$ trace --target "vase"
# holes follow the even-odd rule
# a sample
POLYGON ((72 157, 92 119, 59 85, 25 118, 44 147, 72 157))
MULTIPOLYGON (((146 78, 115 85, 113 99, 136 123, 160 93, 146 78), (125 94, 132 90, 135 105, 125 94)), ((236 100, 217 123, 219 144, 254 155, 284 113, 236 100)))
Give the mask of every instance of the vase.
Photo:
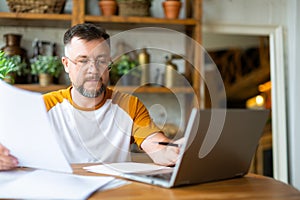
POLYGON ((150 82, 150 67, 149 62, 150 64, 150 55, 147 51, 146 48, 143 48, 138 55, 139 66, 141 69, 141 85, 148 85, 150 82))
POLYGON ((167 0, 163 2, 162 3, 165 16, 165 18, 170 19, 177 19, 179 15, 182 4, 181 1, 175 0, 167 0))
POLYGON ((6 46, 1 49, 9 56, 18 55, 19 55, 23 58, 27 57, 26 56, 26 50, 24 49, 20 46, 21 42, 22 35, 18 34, 5 34, 4 37, 6 44, 6 46))
POLYGON ((101 12, 103 16, 111 16, 116 14, 117 8, 117 4, 115 0, 103 0, 99 1, 99 7, 101 12))
MULTIPOLYGON (((9 34, 4 34, 4 38, 6 45, 0 49, 4 51, 6 55, 11 56, 19 55, 21 58, 23 62, 24 60, 27 64, 27 69, 29 66, 29 62, 27 56, 27 51, 23 48, 21 46, 21 42, 22 36, 23 35, 19 34, 7 33, 9 34)), ((15 74, 15 83, 27 83, 31 81, 29 76, 24 74, 23 74, 16 76, 15 74)))

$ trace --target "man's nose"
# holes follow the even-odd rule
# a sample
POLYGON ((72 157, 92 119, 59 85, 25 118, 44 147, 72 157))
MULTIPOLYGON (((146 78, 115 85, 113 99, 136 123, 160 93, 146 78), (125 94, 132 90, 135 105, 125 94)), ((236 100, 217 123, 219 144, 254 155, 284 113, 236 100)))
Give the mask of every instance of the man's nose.
POLYGON ((89 61, 88 66, 88 71, 90 72, 99 71, 99 67, 95 64, 95 61, 89 61))

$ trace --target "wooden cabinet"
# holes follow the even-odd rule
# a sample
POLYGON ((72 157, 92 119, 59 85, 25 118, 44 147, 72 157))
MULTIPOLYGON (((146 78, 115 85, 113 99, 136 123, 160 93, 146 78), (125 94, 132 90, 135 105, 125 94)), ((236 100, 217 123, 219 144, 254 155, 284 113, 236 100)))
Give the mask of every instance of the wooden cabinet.
MULTIPOLYGON (((95 23, 99 23, 107 29, 114 27, 129 29, 139 27, 148 27, 146 26, 167 28, 176 30, 178 29, 184 32, 196 42, 201 44, 202 40, 201 21, 202 23, 202 0, 185 0, 186 15, 187 15, 185 19, 171 19, 148 17, 131 17, 115 16, 107 17, 90 15, 85 13, 86 0, 72 0, 72 14, 46 14, 24 13, 20 13, 0 12, 0 23, 4 25, 11 26, 42 27, 62 27, 67 28, 76 24, 86 22, 95 23)), ((200 82, 200 74, 195 72, 192 67, 186 67, 185 74, 193 83, 193 87, 197 97, 200 99, 200 90, 203 86, 200 82)), ((193 53, 194 67, 197 71, 201 71, 201 65, 200 48, 196 45, 192 47, 189 45, 187 49, 192 49, 193 53)), ((143 91, 156 92, 161 92, 157 90, 147 89, 143 91)), ((19 85, 19 87, 24 87, 29 89, 31 88, 19 85)), ((201 99, 205 99, 202 96, 201 99)))

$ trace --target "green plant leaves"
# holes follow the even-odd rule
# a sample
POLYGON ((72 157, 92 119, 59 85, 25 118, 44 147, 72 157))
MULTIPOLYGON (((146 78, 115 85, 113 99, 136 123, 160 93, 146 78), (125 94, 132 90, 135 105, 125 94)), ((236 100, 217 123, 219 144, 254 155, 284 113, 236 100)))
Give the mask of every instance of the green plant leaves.
POLYGON ((31 64, 31 73, 37 75, 43 73, 49 74, 55 77, 59 77, 63 69, 63 65, 61 62, 60 58, 59 58, 56 56, 48 56, 38 55, 37 57, 30 60, 31 64))
POLYGON ((121 76, 128 73, 138 65, 137 61, 133 60, 127 55, 122 55, 120 59, 115 63, 113 64, 112 68, 112 72, 117 74, 117 75, 121 76))
POLYGON ((16 56, 12 57, 7 56, 4 51, 1 50, 0 53, 0 79, 10 78, 9 77, 9 73, 17 71, 19 66, 18 66, 16 61, 17 59, 17 57, 16 56))

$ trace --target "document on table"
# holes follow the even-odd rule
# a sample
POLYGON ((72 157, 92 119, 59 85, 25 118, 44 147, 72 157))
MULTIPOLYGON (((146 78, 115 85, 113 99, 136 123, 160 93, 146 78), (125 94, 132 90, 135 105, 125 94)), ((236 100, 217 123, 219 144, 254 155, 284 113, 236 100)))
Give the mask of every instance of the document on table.
POLYGON ((111 177, 89 176, 82 176, 71 174, 72 169, 61 150, 49 121, 43 99, 41 94, 27 91, 19 89, 7 84, 0 80, 0 124, 1 128, 0 135, 0 143, 7 147, 12 155, 18 158, 19 166, 42 169, 46 170, 22 170, 4 171, 0 172, 0 198, 17 199, 85 199, 96 190, 105 190, 120 187, 128 182, 111 177))
POLYGON ((36 171, 23 172, 17 171, 1 172, 0 173, 0 198, 19 199, 85 199, 89 197, 92 193, 99 189, 105 190, 114 187, 118 187, 125 184, 124 181, 120 183, 115 178, 107 176, 85 176, 77 175, 66 173, 61 173, 44 170, 34 170, 36 171), (3 185, 2 178, 7 179, 8 176, 20 177, 13 180, 7 181, 3 185), (14 172, 18 174, 14 175, 14 172), (112 184, 110 187, 110 182, 112 184))
POLYGON ((41 94, 22 90, 7 84, 0 80, 0 124, 1 128, 0 135, 0 143, 7 147, 13 156, 17 157, 20 166, 66 172, 72 172, 72 169, 66 159, 56 139, 50 124, 44 102, 41 94))
POLYGON ((118 176, 122 176, 122 174, 142 174, 146 175, 147 174, 151 174, 159 172, 164 173, 172 172, 174 168, 163 166, 157 165, 150 163, 145 163, 127 162, 124 162, 120 163, 114 163, 97 165, 93 165, 84 167, 84 169, 91 172, 104 174, 118 176))

